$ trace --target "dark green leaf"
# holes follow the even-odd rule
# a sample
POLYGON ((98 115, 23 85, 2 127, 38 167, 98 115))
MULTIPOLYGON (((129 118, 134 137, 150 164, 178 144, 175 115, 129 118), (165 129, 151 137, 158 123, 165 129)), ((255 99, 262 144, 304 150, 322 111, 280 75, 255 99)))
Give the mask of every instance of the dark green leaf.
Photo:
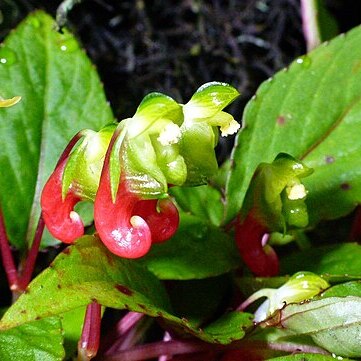
POLYGON ((358 45, 361 41, 361 28, 358 27, 318 48, 306 56, 299 58, 286 69, 276 74, 274 78, 262 84, 256 95, 247 105, 244 115, 244 128, 237 138, 233 154, 233 164, 227 186, 226 221, 230 221, 239 211, 242 206, 245 194, 257 166, 262 162, 270 162, 281 152, 287 153, 301 160, 316 171, 303 182, 309 191, 307 202, 311 224, 315 223, 322 219, 333 219, 349 213, 361 199, 361 169, 360 165, 361 147, 359 136, 361 129, 361 49, 358 45))
POLYGON ((0 332, 0 357, 1 361, 13 361, 17 360, 26 361, 62 361, 65 355, 62 343, 63 341, 61 325, 59 318, 53 317, 28 323, 11 329, 0 332))
POLYGON ((147 266, 158 278, 165 279, 176 279, 181 280, 212 277, 228 272, 240 266, 239 253, 231 236, 197 217, 182 213, 180 226, 175 236, 163 244, 158 244, 153 246, 149 254, 142 260, 147 266))
POLYGON ((361 297, 361 281, 351 281, 353 282, 348 282, 333 286, 324 292, 320 295, 324 298, 327 297, 341 297, 354 296, 361 297))
POLYGON ((183 211, 188 212, 204 220, 210 221, 213 225, 218 226, 220 225, 223 218, 224 208, 222 201, 222 196, 219 190, 216 189, 209 185, 202 185, 204 186, 192 187, 174 187, 169 189, 169 193, 174 196, 178 204, 182 209, 183 211))
POLYGON ((31 15, 8 36, 0 50, 0 74, 1 82, 0 97, 9 98, 19 94, 22 98, 20 103, 10 108, 2 108, 0 112, 0 167, 3 171, 0 180, 0 198, 11 243, 22 248, 26 239, 30 242, 40 213, 39 200, 42 187, 54 168, 60 154, 72 136, 83 128, 92 128, 96 130, 106 123, 111 122, 113 118, 110 108, 106 101, 101 83, 95 70, 73 36, 66 31, 62 35, 55 31, 53 19, 40 11, 31 15))
POLYGON ((357 277, 361 278, 361 245, 354 243, 346 243, 323 247, 316 247, 295 253, 285 257, 281 261, 281 273, 290 274, 300 270, 309 271, 313 272, 317 274, 322 274, 336 276, 357 277))
POLYGON ((229 331, 226 321, 220 325, 210 326, 210 332, 200 330, 187 320, 174 316, 170 311, 169 301, 162 285, 154 276, 136 261, 123 259, 110 254, 96 237, 86 236, 79 239, 75 245, 68 248, 56 258, 52 265, 37 277, 30 285, 27 290, 6 313, 0 323, 0 330, 4 330, 28 323, 36 319, 62 314, 73 309, 86 305, 95 300, 104 306, 120 309, 125 309, 146 314, 153 317, 159 317, 179 331, 191 334, 207 342, 216 343, 227 343, 244 336, 244 328, 252 327, 251 314, 237 312, 234 316, 229 316, 233 326, 229 331))
POLYGON ((204 329, 204 332, 210 335, 217 343, 226 344, 232 341, 238 340, 243 338, 247 329, 250 325, 251 318, 249 314, 241 312, 235 311, 226 314, 213 323, 208 326, 204 329))

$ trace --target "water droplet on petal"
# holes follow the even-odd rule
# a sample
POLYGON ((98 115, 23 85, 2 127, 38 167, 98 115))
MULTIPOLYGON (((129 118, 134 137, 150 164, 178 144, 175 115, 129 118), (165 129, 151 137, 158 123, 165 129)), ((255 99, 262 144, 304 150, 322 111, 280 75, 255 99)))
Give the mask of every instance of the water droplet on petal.
POLYGON ((17 60, 17 59, 16 55, 14 51, 6 47, 0 47, 0 64, 6 65, 10 65, 14 64, 17 60))

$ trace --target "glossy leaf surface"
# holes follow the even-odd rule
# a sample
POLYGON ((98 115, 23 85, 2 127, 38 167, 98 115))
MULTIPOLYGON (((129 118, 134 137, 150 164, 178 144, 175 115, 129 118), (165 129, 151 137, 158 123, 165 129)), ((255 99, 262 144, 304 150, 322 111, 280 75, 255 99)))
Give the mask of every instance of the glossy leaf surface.
POLYGON ((65 355, 62 343, 63 340, 61 324, 59 318, 54 317, 28 323, 5 331, 0 331, 0 359, 3 361, 12 361, 16 360, 27 361, 62 361, 65 355))
POLYGON ((235 339, 241 339, 245 334, 245 329, 252 327, 252 317, 249 313, 236 312, 226 315, 227 322, 220 320, 208 326, 209 330, 200 330, 189 321, 175 316, 171 312, 171 307, 163 286, 154 276, 136 261, 118 258, 107 251, 96 237, 86 236, 77 241, 75 245, 68 248, 56 258, 52 265, 36 278, 30 285, 27 293, 23 294, 13 306, 9 309, 0 322, 0 330, 6 330, 30 322, 38 318, 42 318, 60 314, 87 304, 95 300, 104 306, 120 309, 126 309, 162 319, 166 323, 173 326, 178 332, 191 334, 207 342, 216 343, 228 343, 235 339))
POLYGON ((314 169, 314 173, 304 181, 308 194, 307 203, 311 224, 323 219, 333 219, 349 213, 361 199, 361 169, 360 164, 361 148, 359 137, 361 130, 361 49, 358 45, 361 40, 361 28, 359 27, 321 46, 306 56, 297 59, 291 65, 261 85, 256 94, 246 107, 243 120, 244 128, 237 139, 233 154, 233 164, 227 186, 227 200, 226 221, 230 221, 242 207, 245 194, 258 163, 272 161, 281 151, 301 160, 309 167, 314 169))
POLYGON ((26 238, 30 242, 40 213, 39 198, 42 187, 54 168, 60 154, 72 136, 82 129, 89 128, 96 130, 113 119, 110 108, 106 101, 100 80, 94 68, 74 37, 65 30, 63 35, 54 31, 54 20, 42 12, 36 12, 23 21, 6 39, 4 44, 0 49, 0 56, 3 60, 0 64, 0 74, 1 82, 0 97, 9 98, 20 94, 22 101, 11 108, 3 108, 0 112, 0 168, 5 170, 0 179, 0 201, 4 212, 6 225, 11 242, 18 247, 24 247, 26 238))

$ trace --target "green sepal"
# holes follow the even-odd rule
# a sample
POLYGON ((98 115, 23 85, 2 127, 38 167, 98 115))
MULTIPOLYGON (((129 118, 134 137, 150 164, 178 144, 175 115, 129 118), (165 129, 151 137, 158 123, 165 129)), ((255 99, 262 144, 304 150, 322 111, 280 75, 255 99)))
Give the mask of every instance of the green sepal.
POLYGON ((191 127, 181 126, 182 133, 182 137, 180 141, 180 154, 184 159, 187 166, 187 177, 185 185, 190 186, 194 186, 204 184, 206 184, 209 178, 217 173, 218 166, 214 150, 217 137, 213 127, 203 121, 198 123, 193 123, 191 127))
POLYGON ((128 190, 133 193, 145 198, 158 198, 166 195, 168 187, 167 184, 167 180, 164 175, 157 162, 157 157, 153 147, 152 143, 148 134, 142 134, 142 135, 132 139, 125 139, 125 145, 123 154, 121 156, 123 164, 123 168, 128 190))
POLYGON ((183 122, 182 108, 175 100, 168 96, 161 93, 153 92, 144 97, 137 109, 135 114, 133 117, 135 121, 130 123, 128 126, 128 134, 129 138, 134 138, 145 132, 158 132, 162 129, 157 124, 159 120, 164 119, 170 120, 179 125, 183 122))
POLYGON ((216 82, 210 82, 201 86, 192 97, 188 103, 184 105, 183 110, 186 119, 193 119, 208 118, 212 117, 222 110, 240 95, 240 94, 235 88, 230 85, 226 83, 216 82))
POLYGON ((115 131, 113 136, 117 137, 114 142, 113 147, 110 154, 109 165, 109 174, 111 190, 112 201, 115 202, 118 189, 120 181, 122 162, 121 161, 121 150, 124 146, 123 142, 127 132, 127 123, 133 119, 129 118, 124 120, 120 123, 115 131))
POLYGON ((266 227, 271 231, 285 231, 286 227, 305 227, 308 223, 308 219, 307 208, 305 204, 306 190, 299 179, 309 176, 313 171, 302 163, 291 156, 281 152, 272 163, 261 163, 257 169, 254 176, 249 189, 246 194, 245 205, 242 211, 242 216, 245 217, 252 210, 254 215, 260 223, 266 227))
POLYGON ((183 185, 186 180, 187 176, 187 167, 183 157, 179 153, 179 145, 177 144, 162 145, 155 137, 151 138, 154 150, 156 154, 158 164, 165 176, 168 184, 176 185, 179 186, 183 185))
POLYGON ((70 186, 74 189, 77 194, 83 199, 94 200, 98 187, 105 155, 112 135, 117 125, 113 123, 105 126, 98 133, 91 130, 84 130, 84 136, 81 142, 71 154, 64 170, 62 182, 62 197, 65 198, 70 186))

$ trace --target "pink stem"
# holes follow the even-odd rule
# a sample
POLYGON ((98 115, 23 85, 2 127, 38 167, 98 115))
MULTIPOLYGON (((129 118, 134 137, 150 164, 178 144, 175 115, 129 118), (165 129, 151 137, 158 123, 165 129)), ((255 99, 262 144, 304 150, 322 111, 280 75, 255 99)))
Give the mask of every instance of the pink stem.
POLYGON ((136 325, 145 315, 141 313, 133 312, 127 312, 118 322, 115 327, 115 329, 108 333, 104 336, 102 336, 101 349, 100 351, 107 354, 108 353, 112 354, 116 349, 120 348, 123 342, 124 337, 130 330, 136 326, 136 325))
MULTIPOLYGON (((164 342, 168 342, 172 340, 172 339, 171 335, 167 332, 165 332, 163 339, 164 342)), ((158 359, 158 361, 168 361, 169 359, 168 355, 161 355, 158 359)))
POLYGON ((316 346, 303 345, 292 343, 282 343, 259 341, 241 341, 235 342, 229 345, 221 345, 209 344, 201 341, 189 340, 172 340, 166 342, 162 341, 134 347, 128 350, 120 351, 115 355, 102 357, 102 361, 138 361, 156 358, 162 355, 167 355, 171 356, 185 354, 190 354, 209 351, 224 351, 231 352, 237 350, 249 351, 270 350, 292 353, 297 352, 302 352, 329 355, 328 352, 316 346))
POLYGON ((138 323, 144 316, 144 314, 136 312, 128 312, 119 322, 117 326, 117 333, 120 337, 121 336, 127 333, 130 329, 134 327, 136 323, 138 323))
POLYGON ((17 291, 19 287, 19 283, 18 276, 13 257, 10 247, 5 226, 3 214, 1 207, 0 208, 0 245, 2 262, 7 276, 9 286, 11 291, 17 291))
POLYGON ((84 323, 81 337, 78 343, 78 361, 88 361, 95 357, 98 351, 99 347, 100 334, 101 318, 101 305, 95 302, 93 302, 87 306, 87 308, 84 323))
POLYGON ((32 244, 25 263, 24 269, 20 278, 20 286, 22 290, 26 289, 31 279, 32 275, 34 271, 36 261, 39 250, 42 237, 45 225, 42 215, 40 215, 33 242, 32 244))
POLYGON ((301 8, 302 26, 304 35, 306 42, 308 52, 319 46, 321 42, 321 38, 318 23, 318 13, 316 0, 301 0, 301 8))

